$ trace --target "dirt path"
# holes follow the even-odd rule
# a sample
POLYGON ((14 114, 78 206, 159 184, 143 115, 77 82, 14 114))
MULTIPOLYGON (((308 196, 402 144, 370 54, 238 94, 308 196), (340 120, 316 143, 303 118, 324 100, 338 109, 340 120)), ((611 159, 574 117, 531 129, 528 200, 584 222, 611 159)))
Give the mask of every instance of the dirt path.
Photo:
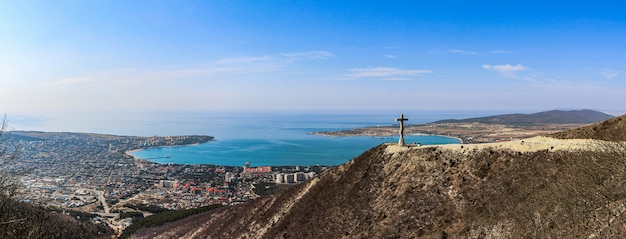
POLYGON ((552 151, 574 151, 579 150, 592 151, 607 150, 608 148, 621 147, 626 147, 626 142, 616 142, 588 139, 558 139, 541 136, 534 137, 521 140, 516 140, 505 142, 473 144, 449 144, 445 145, 407 146, 400 146, 393 144, 389 145, 386 150, 387 153, 392 153, 406 150, 417 147, 437 147, 449 150, 459 150, 465 153, 469 153, 473 151, 487 148, 500 149, 507 149, 523 153, 528 152, 533 152, 545 150, 552 151))

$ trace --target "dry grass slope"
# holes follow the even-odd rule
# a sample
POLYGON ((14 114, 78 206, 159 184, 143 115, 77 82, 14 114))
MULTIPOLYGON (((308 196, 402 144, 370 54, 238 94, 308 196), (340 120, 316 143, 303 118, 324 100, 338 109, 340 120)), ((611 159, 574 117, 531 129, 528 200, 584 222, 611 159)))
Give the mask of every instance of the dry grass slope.
POLYGON ((576 139, 574 138, 595 139, 609 141, 626 141, 626 114, 618 117, 612 118, 605 121, 586 126, 549 135, 551 137, 563 139, 576 139))

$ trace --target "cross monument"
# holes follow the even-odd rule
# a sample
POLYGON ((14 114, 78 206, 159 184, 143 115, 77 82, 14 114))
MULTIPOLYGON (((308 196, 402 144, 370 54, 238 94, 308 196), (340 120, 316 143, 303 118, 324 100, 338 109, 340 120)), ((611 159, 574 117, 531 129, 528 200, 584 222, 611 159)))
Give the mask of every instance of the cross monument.
POLYGON ((399 140, 398 145, 402 145, 401 146, 405 145, 404 136, 404 126, 403 122, 408 120, 406 117, 405 119, 402 113, 400 117, 395 120, 400 122, 400 130, 399 132, 400 136, 399 140))

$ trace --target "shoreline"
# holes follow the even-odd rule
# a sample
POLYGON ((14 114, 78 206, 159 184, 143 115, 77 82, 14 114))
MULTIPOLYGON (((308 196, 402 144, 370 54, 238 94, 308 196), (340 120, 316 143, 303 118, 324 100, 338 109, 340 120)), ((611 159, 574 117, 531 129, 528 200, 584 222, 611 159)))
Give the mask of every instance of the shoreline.
POLYGON ((181 136, 157 136, 149 138, 144 138, 144 140, 159 140, 157 142, 153 141, 152 142, 148 141, 147 143, 144 141, 143 144, 149 144, 147 146, 135 148, 133 147, 128 147, 132 149, 123 151, 124 155, 132 158, 135 160, 141 160, 151 162, 150 160, 141 158, 137 156, 133 155, 133 153, 152 148, 173 147, 178 147, 187 146, 198 145, 202 143, 207 143, 216 139, 212 136, 202 135, 185 135, 181 136))
POLYGON ((143 148, 139 148, 139 149, 128 150, 124 152, 124 155, 131 157, 135 160, 145 160, 143 159, 142 159, 136 156, 131 154, 133 152, 138 152, 142 150, 143 150, 143 148))
POLYGON ((206 142, 198 142, 189 144, 169 145, 155 146, 151 146, 140 148, 125 151, 124 154, 136 160, 141 160, 159 164, 163 164, 157 162, 151 161, 148 159, 144 159, 134 155, 131 154, 134 152, 138 152, 149 149, 161 148, 176 147, 196 146, 201 144, 203 143, 207 143, 211 141, 213 141, 213 139, 210 140, 206 142))
MULTIPOLYGON (((418 133, 412 133, 408 134, 405 134, 405 137, 410 136, 430 136, 446 138, 455 139, 459 141, 459 144, 464 144, 464 142, 461 138, 457 136, 443 135, 436 134, 418 133)), ((371 136, 374 137, 388 137, 386 136, 371 136)), ((355 137, 353 136, 342 136, 345 137, 355 137)), ((392 137, 396 137, 394 136, 389 136, 392 137)))
MULTIPOLYGON (((318 132, 309 132, 306 134, 315 135, 319 135, 327 137, 372 137, 376 138, 378 137, 382 138, 389 137, 394 137, 398 136, 394 134, 389 134, 386 132, 383 134, 372 134, 350 133, 342 134, 343 132, 347 132, 351 130, 362 130, 373 129, 366 126, 366 128, 361 128, 344 130, 328 132, 316 131, 318 132)), ((459 144, 466 144, 462 137, 469 137, 465 135, 452 136, 450 135, 437 134, 418 132, 411 132, 404 135, 406 136, 432 136, 448 138, 459 140, 459 144)), ((374 127, 377 128, 383 128, 381 127, 374 127)))
POLYGON ((465 143, 462 138, 454 136, 440 135, 432 135, 434 136, 443 137, 455 139, 459 141, 460 143, 458 144, 465 144, 465 143))

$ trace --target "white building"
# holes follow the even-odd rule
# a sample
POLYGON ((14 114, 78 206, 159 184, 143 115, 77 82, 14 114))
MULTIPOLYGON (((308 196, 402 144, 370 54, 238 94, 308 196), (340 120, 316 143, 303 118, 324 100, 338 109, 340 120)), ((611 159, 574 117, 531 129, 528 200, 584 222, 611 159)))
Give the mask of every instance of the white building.
POLYGON ((285 174, 285 178, 284 179, 285 183, 295 183, 295 175, 293 174, 285 174))
POLYGON ((282 184, 284 183, 284 179, 285 175, 284 173, 278 173, 280 174, 276 174, 275 177, 275 183, 278 184, 282 184))
POLYGON ((294 174, 294 181, 297 182, 302 182, 306 181, 307 178, 306 178, 304 173, 302 172, 298 172, 294 174))
POLYGON ((231 172, 226 172, 225 175, 225 182, 229 182, 229 183, 233 181, 234 181, 235 177, 235 174, 231 172))
POLYGON ((278 184, 282 184, 297 183, 304 182, 315 177, 315 172, 310 172, 306 173, 302 172, 298 172, 294 173, 290 173, 288 174, 283 173, 279 173, 275 175, 275 183, 278 184))

